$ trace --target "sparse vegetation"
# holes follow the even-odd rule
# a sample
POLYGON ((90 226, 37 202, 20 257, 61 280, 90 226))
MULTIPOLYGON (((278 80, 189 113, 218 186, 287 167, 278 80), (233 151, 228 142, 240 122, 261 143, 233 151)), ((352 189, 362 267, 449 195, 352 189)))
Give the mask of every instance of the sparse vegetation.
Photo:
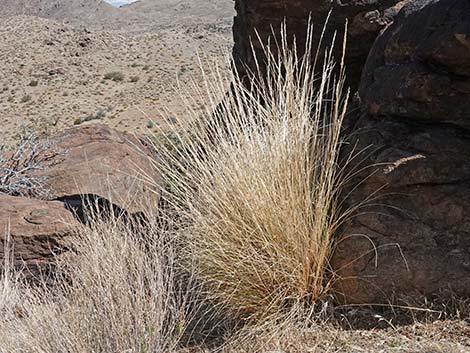
POLYGON ((54 155, 51 149, 52 141, 42 140, 34 133, 24 133, 19 137, 19 141, 15 147, 9 149, 4 145, 0 145, 0 192, 8 195, 43 198, 48 195, 47 178, 35 176, 33 172, 43 169, 54 155))
POLYGON ((140 228, 125 226, 116 218, 105 223, 96 220, 86 228, 77 229, 73 245, 77 253, 57 263, 59 273, 54 290, 42 285, 36 288, 25 285, 9 272, 3 274, 0 284, 0 308, 2 315, 0 322, 0 351, 12 353, 103 352, 174 352, 191 318, 191 297, 197 295, 197 289, 190 287, 190 282, 181 287, 178 282, 175 262, 174 240, 168 239, 156 224, 140 228))
POLYGON ((32 99, 31 95, 26 95, 21 98, 21 103, 26 103, 31 101, 32 99))
POLYGON ((82 118, 76 118, 74 121, 74 125, 78 125, 84 122, 85 122, 96 120, 100 120, 102 119, 106 116, 106 112, 102 110, 99 110, 97 113, 88 115, 86 117, 82 118))
POLYGON ((153 121, 152 120, 148 120, 146 126, 148 129, 152 129, 155 125, 153 121))
MULTIPOLYGON (((75 64, 41 83, 41 88, 80 73, 64 91, 56 89, 59 98, 72 94, 65 102, 75 125, 108 117, 121 128, 159 131, 152 137, 155 147, 155 165, 163 179, 153 181, 163 188, 159 207, 137 221, 118 209, 115 216, 93 211, 67 244, 69 251, 54 258, 54 276, 38 277, 35 284, 24 281, 21 271, 11 265, 13 255, 8 232, 4 238, 4 262, 0 274, 0 353, 83 353, 296 352, 382 351, 387 352, 465 352, 463 345, 470 345, 468 334, 469 302, 422 310, 430 318, 420 322, 412 309, 410 326, 399 326, 401 315, 396 307, 385 308, 336 306, 332 287, 336 278, 330 263, 338 228, 351 213, 342 207, 340 192, 347 175, 339 156, 342 140, 341 132, 349 97, 344 85, 344 70, 341 59, 335 65, 329 51, 322 67, 315 67, 316 58, 300 57, 287 44, 287 34, 283 33, 278 56, 267 49, 268 75, 262 80, 256 72, 242 79, 233 72, 206 72, 193 80, 195 86, 203 87, 198 97, 194 89, 171 96, 160 90, 160 82, 176 72, 185 80, 192 66, 179 60, 175 67, 160 67, 150 53, 142 53, 138 39, 130 43, 128 37, 109 35, 108 51, 127 45, 123 58, 116 59, 118 51, 95 55, 126 71, 110 72, 103 76, 102 67, 87 59, 82 48, 76 57, 65 56, 75 64), (141 114, 140 106, 156 101, 171 103, 165 122, 160 124, 160 113, 141 114), (446 310, 457 312, 457 323, 450 328, 440 319, 445 318, 446 310), (145 85, 149 90, 129 97, 125 89, 136 91, 145 85), (367 323, 381 330, 355 330, 367 323), (139 82, 141 85, 116 84, 112 82, 139 82), (132 110, 143 116, 133 121, 132 110), (141 67, 135 60, 153 64, 141 67), (185 114, 173 112, 182 105, 185 114)), ((54 153, 49 142, 31 134, 22 136, 15 148, 0 147, 0 192, 16 196, 48 198, 47 179, 34 177, 54 153)), ((21 95, 33 91, 27 80, 9 83, 12 91, 4 96, 12 106, 30 101, 21 95)), ((34 94, 35 104, 17 105, 26 109, 54 99, 54 91, 34 94)), ((54 26, 52 20, 48 26, 65 38, 73 29, 54 26)), ((182 55, 161 45, 158 61, 166 54, 178 58, 182 55)), ((87 31, 97 52, 101 42, 97 34, 87 31)), ((164 41, 159 36, 146 40, 145 45, 164 41)), ((51 51, 60 46, 61 40, 46 49, 51 51)), ((39 115, 31 109, 21 116, 39 115)), ((64 117, 55 111, 46 117, 64 117)), ((189 33, 201 40, 197 31, 189 33)))
POLYGON ((110 80, 115 82, 119 82, 124 80, 124 75, 122 72, 118 71, 112 71, 114 72, 110 72, 103 76, 105 80, 110 80))
POLYGON ((107 80, 111 80, 115 82, 119 82, 124 80, 125 77, 123 73, 119 71, 113 71, 115 72, 111 72, 104 75, 104 79, 107 80))

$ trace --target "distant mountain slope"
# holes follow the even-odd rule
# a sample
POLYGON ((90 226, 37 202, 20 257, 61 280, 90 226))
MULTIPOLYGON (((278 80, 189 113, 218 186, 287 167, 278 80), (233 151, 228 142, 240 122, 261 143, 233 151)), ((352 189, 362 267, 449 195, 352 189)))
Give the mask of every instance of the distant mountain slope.
POLYGON ((140 0, 122 7, 128 9, 142 16, 153 19, 156 24, 164 26, 171 25, 176 17, 180 23, 190 24, 195 23, 218 23, 227 21, 231 22, 234 15, 234 0, 140 0))
POLYGON ((76 25, 81 25, 108 28, 110 29, 119 28, 121 24, 140 20, 138 15, 124 9, 118 9, 101 0, 3 0, 0 9, 0 16, 13 16, 20 15, 35 16, 67 22, 76 25))
MULTIPOLYGON (((79 28, 53 20, 30 16, 12 16, 0 19, 0 107, 0 142, 12 138, 21 126, 39 126, 38 129, 60 129, 91 120, 98 120, 110 126, 121 130, 142 132, 155 125, 150 120, 163 125, 167 123, 160 114, 162 110, 169 109, 174 117, 185 116, 185 106, 180 102, 185 95, 188 101, 198 102, 198 95, 193 88, 193 84, 204 86, 200 64, 209 71, 204 74, 210 76, 216 60, 228 71, 225 55, 232 46, 231 35, 227 33, 218 35, 202 26, 186 27, 171 27, 148 33, 129 33, 79 28), (178 83, 183 88, 177 93, 178 83)), ((204 105, 195 103, 194 109, 202 111, 204 105)))
POLYGON ((124 31, 141 32, 163 27, 181 26, 205 24, 230 24, 234 13, 233 0, 141 0, 131 4, 117 8, 101 0, 1 0, 0 9, 0 17, 20 15, 35 16, 62 21, 75 25, 80 25, 105 29, 119 29, 124 31))

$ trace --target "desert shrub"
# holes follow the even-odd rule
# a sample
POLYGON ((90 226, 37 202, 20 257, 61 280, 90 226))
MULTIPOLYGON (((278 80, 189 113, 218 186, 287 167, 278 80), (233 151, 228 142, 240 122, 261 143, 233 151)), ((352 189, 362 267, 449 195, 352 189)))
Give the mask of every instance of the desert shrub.
POLYGON ((31 95, 26 95, 21 98, 21 103, 26 103, 32 100, 32 99, 31 95))
POLYGON ((39 83, 37 80, 31 80, 29 84, 30 87, 37 87, 39 83))
POLYGON ((123 81, 124 79, 124 75, 122 72, 118 71, 113 71, 115 72, 110 72, 104 75, 104 79, 107 80, 111 80, 116 82, 123 81))
POLYGON ((76 118, 74 121, 74 125, 80 125, 81 123, 95 120, 99 120, 103 119, 106 115, 106 112, 102 110, 99 110, 97 113, 88 115, 86 117, 80 118, 76 118))
POLYGON ((149 130, 150 129, 154 128, 155 125, 153 121, 149 119, 147 122, 146 126, 149 130))
POLYGON ((58 261, 58 273, 53 290, 45 286, 34 287, 13 281, 11 275, 4 275, 0 284, 0 296, 4 292, 14 293, 20 300, 5 302, 0 322, 0 352, 17 353, 46 353, 69 352, 83 353, 96 352, 171 352, 176 349, 190 318, 190 296, 195 293, 194 289, 179 285, 176 279, 175 253, 172 240, 168 239, 160 229, 150 224, 145 227, 127 226, 116 220, 95 221, 87 228, 77 230, 77 237, 70 242, 76 252, 58 261))
POLYGON ((48 196, 49 192, 47 185, 47 178, 42 176, 39 177, 34 175, 35 172, 44 168, 49 164, 51 159, 56 155, 52 148, 53 141, 40 138, 36 133, 21 133, 18 142, 15 146, 9 148, 5 145, 0 145, 0 192, 15 196, 32 197, 42 198, 48 196))
POLYGON ((101 119, 105 117, 106 115, 106 114, 103 110, 99 110, 94 116, 93 119, 90 120, 97 119, 101 119))
MULTIPOLYGON (((342 65, 335 66, 330 52, 326 54, 321 71, 317 74, 315 60, 310 56, 298 57, 295 49, 289 49, 285 33, 277 55, 266 49, 267 75, 259 81, 254 73, 243 80, 232 73, 226 80, 218 73, 219 80, 206 82, 208 100, 213 106, 219 101, 230 84, 232 88, 219 105, 218 112, 210 123, 202 122, 192 108, 188 108, 189 119, 170 128, 178 138, 178 145, 171 141, 159 148, 162 158, 155 163, 165 174, 164 182, 169 191, 166 196, 181 220, 179 228, 190 244, 188 250, 197 259, 199 275, 207 285, 210 293, 244 317, 259 318, 278 314, 301 303, 311 306, 329 294, 333 276, 330 272, 329 261, 334 241, 333 235, 346 214, 339 211, 339 194, 344 174, 339 164, 340 134, 349 94, 343 92, 344 72, 342 65)), ((310 40, 306 52, 311 53, 313 49, 310 40)))

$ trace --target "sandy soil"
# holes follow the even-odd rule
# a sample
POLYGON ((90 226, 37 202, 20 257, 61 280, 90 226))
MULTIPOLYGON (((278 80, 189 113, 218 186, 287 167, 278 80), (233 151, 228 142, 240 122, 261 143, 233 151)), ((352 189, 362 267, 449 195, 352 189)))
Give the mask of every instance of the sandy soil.
POLYGON ((9 140, 19 126, 37 124, 43 129, 62 128, 92 120, 100 119, 105 123, 122 130, 140 132, 153 125, 150 120, 158 123, 162 117, 157 112, 167 108, 176 115, 183 113, 181 98, 175 91, 179 83, 182 87, 181 91, 188 89, 191 80, 202 86, 202 78, 198 56, 202 58, 202 67, 212 68, 216 62, 226 68, 226 59, 232 45, 230 24, 179 24, 144 33, 134 34, 114 31, 88 30, 37 17, 17 16, 6 18, 0 26, 0 113, 3 123, 0 133, 9 140))

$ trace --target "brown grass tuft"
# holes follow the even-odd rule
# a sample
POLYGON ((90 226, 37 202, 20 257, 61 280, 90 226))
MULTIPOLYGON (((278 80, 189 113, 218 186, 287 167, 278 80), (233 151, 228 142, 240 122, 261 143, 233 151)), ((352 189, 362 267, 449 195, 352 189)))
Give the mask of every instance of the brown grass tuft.
POLYGON ((72 244, 76 253, 58 261, 59 274, 53 289, 44 286, 32 287, 14 279, 6 272, 2 279, 0 304, 2 313, 0 321, 0 352, 16 353, 46 353, 69 352, 83 353, 96 352, 174 352, 189 322, 190 304, 188 286, 178 286, 173 245, 158 228, 150 226, 141 229, 125 226, 120 221, 112 220, 107 222, 100 221, 91 224, 91 229, 81 229, 72 244))
MULTIPOLYGON (((282 40, 278 47, 279 54, 266 50, 267 78, 259 81, 255 73, 243 79, 234 74, 225 79, 219 75, 219 82, 206 82, 206 89, 211 103, 218 102, 229 81, 232 89, 219 106, 215 117, 210 124, 203 123, 193 115, 186 121, 184 130, 178 124, 171 130, 171 142, 157 148, 164 156, 157 167, 165 171, 167 188, 172 193, 167 197, 181 219, 180 230, 187 239, 193 256, 197 259, 200 277, 207 283, 209 292, 245 317, 275 315, 298 303, 314 304, 328 294, 331 283, 329 260, 335 231, 342 217, 338 208, 338 195, 344 173, 339 165, 340 133, 349 95, 343 93, 344 75, 343 67, 334 66, 331 52, 326 53, 320 76, 316 76, 316 60, 310 56, 298 57, 295 48, 289 48, 284 28, 282 40), (245 84, 246 80, 252 81, 249 89, 245 84)), ((306 52, 310 54, 313 50, 311 36, 307 42, 306 52)))

